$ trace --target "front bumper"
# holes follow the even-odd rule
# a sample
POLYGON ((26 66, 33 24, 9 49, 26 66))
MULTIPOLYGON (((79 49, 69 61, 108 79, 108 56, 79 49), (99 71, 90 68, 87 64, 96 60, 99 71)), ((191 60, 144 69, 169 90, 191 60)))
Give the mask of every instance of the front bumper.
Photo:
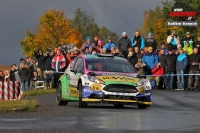
POLYGON ((97 103, 109 103, 113 104, 117 103, 126 104, 140 104, 150 106, 152 105, 151 98, 151 90, 146 90, 144 94, 140 94, 139 92, 131 93, 112 92, 109 92, 104 90, 96 91, 92 90, 89 86, 83 86, 82 91, 82 100, 83 102, 92 103, 96 102, 97 103))

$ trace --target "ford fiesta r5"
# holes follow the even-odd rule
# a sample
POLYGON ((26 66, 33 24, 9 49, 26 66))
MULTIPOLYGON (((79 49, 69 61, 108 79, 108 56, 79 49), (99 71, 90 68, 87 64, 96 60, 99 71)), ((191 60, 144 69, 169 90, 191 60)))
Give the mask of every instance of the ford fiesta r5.
POLYGON ((68 102, 78 101, 80 108, 86 107, 88 103, 106 103, 113 104, 117 107, 122 107, 127 104, 130 105, 136 105, 140 108, 146 108, 152 105, 151 98, 151 86, 149 80, 137 78, 137 73, 133 66, 124 58, 118 57, 108 54, 96 54, 94 55, 82 55, 77 57, 73 60, 60 78, 58 83, 57 90, 57 95, 56 100, 58 105, 67 105, 68 102))

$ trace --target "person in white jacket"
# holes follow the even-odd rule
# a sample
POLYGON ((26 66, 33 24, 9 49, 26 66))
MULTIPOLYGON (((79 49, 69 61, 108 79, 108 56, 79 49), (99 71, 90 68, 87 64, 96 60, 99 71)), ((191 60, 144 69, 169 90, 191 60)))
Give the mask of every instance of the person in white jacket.
POLYGON ((171 34, 171 36, 170 34, 167 38, 167 42, 169 45, 169 47, 168 48, 176 50, 177 48, 177 46, 180 42, 179 38, 176 34, 176 32, 174 29, 171 34))

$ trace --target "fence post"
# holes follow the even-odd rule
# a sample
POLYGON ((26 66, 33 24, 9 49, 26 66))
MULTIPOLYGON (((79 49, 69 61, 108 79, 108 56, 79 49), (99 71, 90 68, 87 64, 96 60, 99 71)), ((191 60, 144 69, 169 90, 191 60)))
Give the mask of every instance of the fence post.
POLYGON ((3 90, 2 86, 2 82, 0 82, 0 100, 2 100, 2 88, 3 90))
POLYGON ((6 81, 4 81, 4 100, 8 100, 8 82, 6 81))

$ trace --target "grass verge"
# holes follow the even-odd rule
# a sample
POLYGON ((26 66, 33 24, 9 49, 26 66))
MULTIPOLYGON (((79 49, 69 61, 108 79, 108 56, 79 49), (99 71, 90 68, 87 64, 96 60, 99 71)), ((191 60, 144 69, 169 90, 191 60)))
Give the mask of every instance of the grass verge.
POLYGON ((36 96, 43 95, 56 93, 56 89, 45 89, 47 90, 42 89, 38 89, 36 90, 30 90, 26 92, 23 93, 23 97, 34 96, 36 96))
POLYGON ((36 102, 38 101, 32 100, 3 100, 1 101, 0 102, 0 112, 3 113, 13 111, 34 111, 34 109, 38 106, 40 105, 36 102))

